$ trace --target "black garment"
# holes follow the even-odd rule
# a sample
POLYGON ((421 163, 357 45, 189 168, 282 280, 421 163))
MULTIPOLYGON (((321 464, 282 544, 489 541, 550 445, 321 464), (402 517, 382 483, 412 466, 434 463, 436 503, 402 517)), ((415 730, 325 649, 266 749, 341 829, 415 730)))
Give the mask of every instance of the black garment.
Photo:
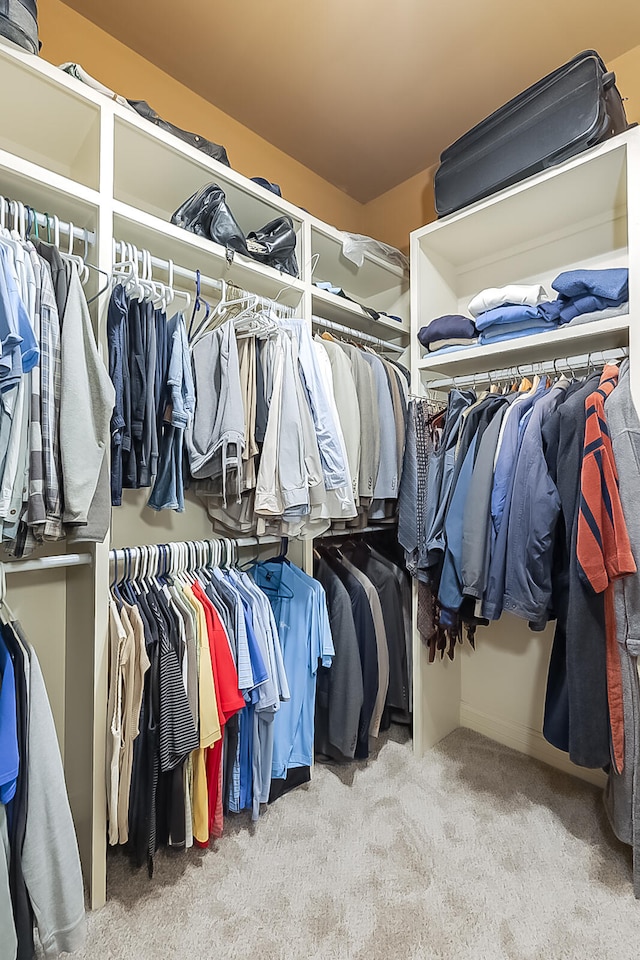
POLYGON ((113 290, 108 308, 107 323, 107 334, 109 361, 109 374, 115 390, 115 402, 110 424, 111 438, 111 464, 110 469, 111 501, 113 507, 122 504, 123 473, 123 460, 131 447, 130 420, 130 389, 126 329, 128 302, 122 285, 118 284, 113 290))
POLYGON ((135 864, 140 868, 146 861, 151 875, 153 871, 153 856, 156 850, 156 796, 159 772, 158 734, 159 726, 159 636, 155 619, 148 606, 146 594, 142 593, 134 598, 144 625, 146 651, 151 665, 145 675, 143 696, 138 736, 134 742, 132 777, 129 806, 129 836, 128 847, 135 864))
POLYGON ((412 592, 410 578, 405 568, 370 546, 373 558, 383 564, 394 577, 399 587, 402 606, 403 620, 403 640, 405 645, 406 659, 406 686, 408 693, 408 712, 394 711, 392 718, 394 722, 409 723, 412 704, 411 690, 412 684, 412 672, 411 668, 412 658, 412 592))
POLYGON ((394 711, 399 710, 404 716, 408 715, 409 698, 407 661, 402 600, 400 586, 394 575, 385 564, 374 558, 366 543, 360 541, 354 545, 347 544, 344 548, 345 553, 353 564, 371 581, 378 593, 382 610, 389 653, 389 685, 387 694, 386 705, 394 711))
POLYGON ((324 555, 331 569, 336 573, 347 590, 351 602, 353 619, 358 642, 363 682, 363 701, 358 732, 358 740, 354 756, 359 759, 366 759, 369 754, 369 730, 377 696, 379 679, 377 645, 374 622, 369 602, 364 588, 357 579, 342 566, 335 556, 328 553, 324 555))
POLYGON ((550 468, 555 467, 561 510, 557 531, 559 545, 554 561, 554 604, 557 622, 549 671, 543 732, 547 740, 560 749, 567 750, 573 763, 592 768, 607 766, 610 759, 609 716, 607 690, 604 595, 593 593, 580 579, 576 552, 577 524, 580 496, 580 479, 586 418, 584 401, 598 386, 599 374, 594 374, 582 387, 565 400, 543 428, 546 458, 550 468))
POLYGON ((310 767, 305 766, 287 769, 287 774, 285 778, 272 779, 268 803, 271 804, 287 793, 304 784, 310 782, 311 778, 310 767))
POLYGON ((26 640, 21 634, 18 624, 2 625, 2 635, 11 658, 15 676, 19 770, 14 798, 7 806, 9 839, 11 852, 9 868, 9 880, 18 945, 17 960, 32 960, 34 953, 34 916, 21 865, 21 855, 26 829, 28 793, 28 694, 25 671, 26 640))
POLYGON ((155 587, 149 594, 150 609, 154 613, 154 600, 157 605, 156 613, 160 637, 159 685, 160 689, 159 720, 159 738, 160 778, 158 794, 158 841, 165 844, 171 838, 172 845, 185 845, 185 804, 183 766, 189 754, 199 747, 199 739, 183 682, 181 662, 185 653, 181 645, 175 614, 163 593, 155 587))
POLYGON ((40 240, 36 240, 34 244, 36 250, 40 257, 47 261, 50 267, 57 308, 60 321, 64 315, 68 296, 68 278, 64 262, 57 247, 40 240))
POLYGON ((141 461, 143 432, 146 403, 146 373, 145 340, 143 331, 142 304, 133 297, 129 302, 127 325, 128 359, 130 383, 131 407, 131 447, 128 457, 124 458, 123 487, 136 489, 139 487, 139 465, 141 461))
POLYGON ((314 567, 314 575, 325 590, 331 633, 335 651, 331 668, 318 666, 316 698, 314 748, 317 755, 340 761, 353 760, 358 739, 359 722, 364 698, 362 672, 357 636, 349 594, 338 576, 323 559, 318 559, 314 567))

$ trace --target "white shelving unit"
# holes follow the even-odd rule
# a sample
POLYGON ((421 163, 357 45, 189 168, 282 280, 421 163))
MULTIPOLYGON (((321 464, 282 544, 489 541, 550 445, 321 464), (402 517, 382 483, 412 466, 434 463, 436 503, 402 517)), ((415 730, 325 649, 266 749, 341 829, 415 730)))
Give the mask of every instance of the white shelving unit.
MULTIPOLYGON (((411 234, 411 343, 413 380, 426 386, 434 379, 467 375, 624 346, 630 347, 632 388, 637 405, 640 398, 638 367, 634 359, 640 350, 640 326, 634 317, 640 306, 640 130, 634 129, 549 170, 411 234), (541 282, 551 293, 550 281, 561 271, 578 267, 607 267, 629 266, 630 315, 561 329, 548 334, 425 357, 416 336, 418 329, 439 315, 467 312, 469 300, 483 288, 511 283, 541 282)), ((414 629, 414 745, 419 756, 459 725, 469 727, 510 746, 591 781, 601 783, 603 774, 578 768, 545 741, 541 733, 548 662, 553 634, 553 623, 543 634, 530 633, 525 623, 505 613, 499 622, 478 630, 475 652, 465 647, 454 660, 429 664, 418 634, 414 629)))
MULTIPOLYGON (((113 238, 131 243, 175 264, 235 283, 242 288, 291 306, 311 324, 313 314, 406 347, 409 339, 409 279, 402 271, 368 255, 360 270, 342 256, 341 233, 287 201, 274 196, 244 176, 211 159, 48 64, 12 47, 0 45, 0 82, 5 93, 0 110, 0 195, 29 205, 94 232, 97 241, 90 258, 102 271, 112 271, 113 238), (212 180, 224 188, 231 209, 246 233, 285 213, 292 218, 297 236, 297 256, 301 274, 299 280, 237 255, 229 265, 224 248, 171 225, 171 214, 193 192, 212 180), (321 275, 364 303, 404 318, 401 324, 382 316, 377 323, 352 302, 319 291, 311 281, 321 275)), ((185 513, 155 512, 146 507, 148 491, 124 491, 123 506, 112 511, 111 533, 106 542, 91 549, 93 564, 31 572, 15 572, 10 584, 11 600, 41 658, 54 713, 91 905, 98 908, 106 899, 106 835, 105 756, 107 677, 107 606, 110 547, 204 538, 212 534, 205 508, 187 492, 185 513)), ((91 308, 104 357, 107 296, 91 308)), ((310 563, 310 545, 295 545, 291 551, 297 562, 310 563)))

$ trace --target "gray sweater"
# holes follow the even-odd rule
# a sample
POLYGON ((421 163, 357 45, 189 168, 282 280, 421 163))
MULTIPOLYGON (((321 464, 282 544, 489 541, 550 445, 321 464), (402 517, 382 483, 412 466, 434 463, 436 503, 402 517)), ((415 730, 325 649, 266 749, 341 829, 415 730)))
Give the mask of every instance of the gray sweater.
POLYGON ((605 805, 613 828, 619 839, 633 847, 634 894, 640 898, 640 791, 636 786, 638 765, 640 761, 640 685, 637 666, 637 658, 640 651, 640 514, 637 506, 640 499, 640 420, 634 406, 630 387, 629 364, 628 360, 621 365, 618 385, 605 402, 605 410, 619 477, 620 497, 633 553, 639 568, 639 572, 614 582, 616 627, 622 674, 624 714, 624 770, 619 776, 611 769, 605 793, 605 805))
POLYGON ((86 934, 83 883, 75 831, 68 800, 62 763, 52 714, 40 666, 35 651, 30 650, 29 714, 28 721, 28 776, 29 790, 26 829, 22 857, 22 867, 40 938, 46 957, 53 958, 64 952, 73 952, 82 948, 86 934))

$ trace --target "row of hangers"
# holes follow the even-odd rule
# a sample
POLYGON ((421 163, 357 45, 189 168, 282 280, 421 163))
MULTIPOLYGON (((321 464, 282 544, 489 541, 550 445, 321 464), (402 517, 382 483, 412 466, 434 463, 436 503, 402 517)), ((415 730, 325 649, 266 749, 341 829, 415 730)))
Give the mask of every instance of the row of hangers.
MULTIPOLYGON (((128 547, 120 551, 112 549, 110 556, 113 567, 113 576, 110 586, 111 591, 121 598, 120 589, 128 584, 154 581, 159 585, 169 577, 181 579, 193 577, 213 567, 229 569, 233 567, 244 570, 250 569, 259 561, 257 556, 240 565, 236 540, 227 538, 219 538, 210 540, 179 542, 128 547)), ((270 562, 287 562, 288 538, 282 536, 278 555, 270 558, 270 562)), ((0 564, 0 614, 6 594, 6 583, 3 565, 0 564)), ((265 589, 269 592, 268 584, 265 589)))
MULTIPOLYGON (((452 387, 460 389, 467 387, 475 389, 480 386, 487 388, 492 392, 517 390, 524 391, 537 387, 541 378, 546 376, 549 384, 568 376, 574 379, 589 375, 607 363, 618 363, 628 355, 628 348, 618 348, 610 351, 592 351, 585 355, 578 357, 555 358, 551 361, 516 365, 496 371, 476 372, 466 376, 456 376, 430 381, 427 387, 427 393, 435 399, 440 391, 446 390, 452 387)), ((441 405, 445 399, 440 395, 438 399, 441 405)))
POLYGON ((61 222, 57 215, 37 212, 34 208, 19 201, 9 199, 0 195, 0 233, 25 242, 30 239, 44 240, 58 249, 62 258, 76 265, 81 283, 86 286, 90 278, 91 269, 106 278, 106 285, 87 302, 92 302, 108 289, 109 283, 108 274, 95 265, 89 262, 88 257, 90 242, 90 234, 87 228, 76 228, 72 222, 64 223, 64 232, 67 236, 66 247, 61 242, 61 222), (83 252, 82 256, 74 252, 77 229, 82 232, 83 252), (41 226, 44 233, 41 237, 41 226))
POLYGON ((277 297, 273 300, 245 291, 222 279, 204 278, 199 270, 192 272, 176 266, 171 259, 159 261, 147 249, 138 249, 135 245, 114 239, 114 263, 112 275, 112 283, 122 283, 128 296, 151 301, 156 309, 162 309, 164 313, 177 296, 185 298, 185 313, 191 308, 192 298, 188 291, 175 288, 174 276, 191 277, 195 280, 195 297, 192 310, 188 323, 188 338, 192 346, 207 333, 223 323, 232 315, 237 336, 270 336, 277 328, 277 316, 293 316, 293 309, 277 302, 277 297), (201 291, 204 284, 220 292, 220 298, 217 303, 211 304, 201 291), (154 263, 167 274, 167 281, 161 281, 153 276, 154 263))

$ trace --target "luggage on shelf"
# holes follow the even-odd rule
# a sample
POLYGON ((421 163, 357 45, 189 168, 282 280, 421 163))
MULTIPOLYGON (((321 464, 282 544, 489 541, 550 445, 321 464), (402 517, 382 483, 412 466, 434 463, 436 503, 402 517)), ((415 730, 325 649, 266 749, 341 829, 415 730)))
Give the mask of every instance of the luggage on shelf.
POLYGON ((583 52, 508 102, 462 136, 442 153, 434 181, 435 204, 438 216, 444 216, 567 159, 629 128, 621 96, 615 84, 615 74, 607 71, 604 62, 594 50, 583 52))
POLYGON ((39 52, 37 0, 0 0, 0 37, 3 37, 34 54, 39 52))

